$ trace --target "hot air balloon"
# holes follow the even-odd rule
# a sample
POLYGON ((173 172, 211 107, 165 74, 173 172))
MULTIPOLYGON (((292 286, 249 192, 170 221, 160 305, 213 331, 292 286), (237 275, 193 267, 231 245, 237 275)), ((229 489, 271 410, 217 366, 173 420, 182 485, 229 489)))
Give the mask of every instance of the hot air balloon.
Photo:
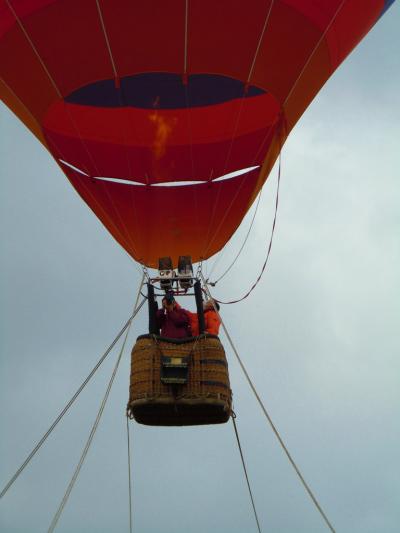
MULTIPOLYGON (((196 286, 199 315, 201 319, 201 288, 192 273, 177 276, 166 286, 165 272, 172 273, 180 258, 188 254, 193 262, 203 261, 218 252, 232 236, 264 184, 291 130, 329 77, 387 9, 393 0, 315 0, 254 0, 248 4, 237 0, 150 1, 146 2, 86 0, 5 0, 0 3, 1 22, 0 31, 1 97, 51 153, 75 189, 128 254, 143 265, 156 268, 160 258, 170 257, 169 268, 160 268, 160 275, 149 283, 149 313, 152 313, 154 282, 177 292, 186 278, 186 290, 196 286)), ((164 368, 158 367, 158 376, 172 366, 175 353, 175 372, 183 368, 202 343, 215 345, 216 352, 208 358, 198 353, 198 365, 210 360, 212 378, 187 378, 218 389, 214 396, 223 400, 223 421, 229 418, 231 399, 225 359, 219 340, 210 338, 184 343, 186 354, 177 356, 177 342, 164 368), (222 367, 224 376, 216 380, 222 367)), ((154 344, 155 332, 150 325, 149 336, 137 342, 148 345, 152 359, 160 346, 159 338, 154 344)), ((175 406, 179 388, 164 376, 164 383, 175 406)), ((155 370, 141 368, 137 358, 132 370, 135 375, 155 370)), ((134 385, 138 401, 149 393, 134 385)))
POLYGON ((2 98, 51 153, 80 195, 116 239, 134 259, 155 268, 160 257, 170 256, 176 264, 179 255, 190 254, 194 263, 214 255, 230 238, 263 185, 287 136, 311 101, 334 71, 390 5, 391 1, 330 0, 311 3, 303 0, 255 0, 245 5, 238 0, 171 2, 92 1, 8 0, 1 2, 0 53, 2 98))
MULTIPOLYGON (((211 302, 209 290, 202 277, 193 273, 192 264, 212 257, 228 242, 263 186, 291 130, 329 77, 395 0, 252 0, 248 3, 237 0, 177 0, 173 2, 121 0, 0 0, 0 93, 3 100, 51 154, 74 188, 124 250, 144 267, 158 268, 158 275, 147 279, 149 333, 139 336, 132 352, 131 382, 127 414, 140 423, 155 425, 221 424, 234 416, 226 356, 218 335, 206 331, 203 308, 204 291, 211 302), (195 296, 199 326, 198 334, 180 339, 161 337, 156 319, 155 296, 195 296)), ((85 458, 107 398, 109 388, 69 487, 48 531, 53 531, 85 458)), ((0 494, 2 498, 82 390, 82 385, 0 494)), ((274 427, 259 396, 255 394, 291 464, 332 532, 332 527, 274 427)), ((235 425, 242 462, 246 470, 235 425)))

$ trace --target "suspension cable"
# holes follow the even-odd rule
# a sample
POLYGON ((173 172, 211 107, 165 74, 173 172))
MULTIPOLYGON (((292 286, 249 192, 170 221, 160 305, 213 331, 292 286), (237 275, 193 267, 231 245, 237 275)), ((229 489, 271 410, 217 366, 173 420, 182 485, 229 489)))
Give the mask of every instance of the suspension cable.
MULTIPOLYGON (((245 245, 247 241, 251 231, 260 201, 260 199, 262 192, 262 188, 258 195, 258 199, 256 205, 255 211, 254 211, 250 225, 244 240, 239 251, 235 257, 233 261, 226 271, 214 282, 213 281, 213 286, 217 284, 228 272, 233 266, 239 256, 245 245)), ((214 261, 210 271, 209 275, 207 275, 207 279, 211 278, 212 274, 224 255, 228 246, 229 240, 218 253, 214 261)))
POLYGON ((129 419, 127 415, 126 416, 127 441, 127 448, 128 470, 128 477, 129 499, 129 529, 130 533, 132 533, 133 530, 132 525, 133 525, 132 518, 132 494, 131 471, 131 461, 130 442, 129 423, 129 419))
MULTIPOLYGON (((222 304, 233 304, 242 301, 248 297, 252 292, 258 284, 262 277, 268 262, 270 255, 276 224, 277 216, 279 201, 279 195, 281 175, 281 151, 279 154, 279 161, 278 174, 276 195, 274 217, 272 227, 266 258, 262 267, 261 271, 256 280, 247 292, 241 297, 237 299, 225 302, 218 300, 217 301, 222 304)), ((208 283, 212 286, 216 285, 216 282, 212 283, 208 283)))
POLYGON ((257 513, 251 488, 247 471, 243 453, 235 420, 236 416, 232 411, 232 420, 236 438, 243 468, 245 476, 250 497, 258 530, 259 533, 261 533, 261 529, 257 513))
MULTIPOLYGON (((129 333, 132 320, 131 320, 127 328, 121 349, 119 353, 110 379, 95 420, 93 424, 88 438, 78 463, 69 484, 58 508, 55 514, 48 530, 48 533, 52 533, 55 529, 77 479, 86 457, 94 437, 102 416, 119 366, 129 333)), ((134 312, 138 310, 143 304, 145 300, 142 300, 140 307, 138 305, 142 283, 140 285, 138 291, 134 308, 134 312)))
MULTIPOLYGON (((262 193, 262 188, 259 194, 258 199, 256 205, 251 222, 244 240, 238 252, 228 268, 224 271, 222 275, 218 277, 216 281, 212 282, 215 286, 219 281, 225 277, 235 264, 244 248, 246 244, 254 224, 254 223, 258 210, 262 193)), ((218 261, 218 259, 214 264, 210 274, 211 275, 218 261)))
POLYGON ((99 360, 72 397, 59 414, 45 433, 32 450, 18 469, 8 482, 7 482, 0 494, 0 499, 4 496, 38 451, 67 412, 98 369, 104 361, 137 314, 146 300, 143 300, 125 324, 116 337, 99 360))
POLYGON ((254 385, 242 361, 230 335, 221 316, 220 315, 212 297, 207 283, 202 274, 201 275, 206 293, 211 300, 215 311, 221 321, 221 324, 226 336, 240 366, 250 387, 266 418, 281 447, 286 455, 290 463, 294 469, 303 486, 328 527, 332 533, 336 533, 335 530, 317 500, 310 487, 307 483, 291 455, 282 438, 271 418, 254 385))

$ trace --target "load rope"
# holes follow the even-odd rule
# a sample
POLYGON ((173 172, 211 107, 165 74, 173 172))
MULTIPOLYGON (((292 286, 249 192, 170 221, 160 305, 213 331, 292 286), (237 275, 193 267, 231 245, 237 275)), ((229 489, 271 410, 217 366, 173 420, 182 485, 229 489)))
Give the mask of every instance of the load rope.
POLYGON ((305 479, 296 464, 278 431, 260 397, 243 363, 228 331, 223 320, 218 311, 211 294, 207 283, 202 274, 202 279, 206 293, 211 300, 215 311, 221 322, 222 327, 246 379, 268 422, 280 445, 287 457, 290 463, 294 469, 303 486, 320 514, 328 527, 332 533, 336 533, 336 532, 323 510, 305 479))
MULTIPOLYGON (((233 260, 230 265, 217 280, 212 283, 214 287, 232 268, 241 254, 243 249, 246 244, 250 234, 253 227, 254 223, 258 210, 262 193, 262 188, 259 194, 255 209, 253 214, 252 219, 244 240, 238 252, 233 260)), ((221 253, 218 257, 214 263, 210 272, 209 276, 210 278, 214 270, 223 254, 222 250, 221 253)))
POLYGON ((258 530, 259 533, 261 533, 261 529, 258 517, 252 492, 246 467, 238 432, 236 423, 235 421, 236 415, 233 411, 231 416, 234 428, 236 438, 243 468, 246 480, 251 501, 258 530))
MULTIPOLYGON (((96 417, 78 463, 77 465, 63 497, 50 525, 47 533, 53 533, 55 529, 77 479, 86 457, 89 450, 99 424, 107 402, 123 353, 129 333, 132 320, 131 320, 127 328, 123 343, 117 358, 113 371, 96 417)), ((141 304, 138 305, 142 283, 139 286, 134 309, 134 313, 140 309, 145 300, 142 300, 141 304)))
POLYGON ((98 369, 104 361, 120 338, 133 320, 143 305, 145 301, 144 299, 122 328, 113 341, 77 390, 72 397, 59 414, 45 433, 32 450, 18 469, 1 491, 0 495, 0 499, 4 496, 23 471, 39 450, 55 428, 70 408, 98 369))
MULTIPOLYGON (((244 300, 249 296, 258 284, 261 279, 267 265, 270 255, 276 224, 277 215, 279 202, 279 195, 281 175, 281 151, 279 157, 279 161, 278 174, 276 195, 275 204, 275 208, 271 234, 268 247, 266 259, 265 260, 260 273, 256 280, 251 287, 245 294, 245 295, 237 299, 225 302, 220 300, 215 300, 219 303, 228 305, 229 304, 234 304, 244 300)), ((206 284, 213 286, 219 281, 215 282, 211 282, 208 280, 206 280, 206 284)))

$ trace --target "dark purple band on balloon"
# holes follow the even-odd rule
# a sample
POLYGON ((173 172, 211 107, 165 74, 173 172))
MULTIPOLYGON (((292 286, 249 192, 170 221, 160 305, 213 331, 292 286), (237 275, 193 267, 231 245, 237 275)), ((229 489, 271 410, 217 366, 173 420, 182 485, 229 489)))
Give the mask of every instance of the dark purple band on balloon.
POLYGON ((143 73, 137 75, 121 78, 119 83, 120 87, 116 86, 114 79, 101 80, 85 86, 73 92, 65 98, 66 102, 82 105, 104 107, 132 107, 148 109, 171 109, 207 106, 224 103, 231 100, 244 97, 252 97, 265 94, 264 90, 252 85, 245 90, 245 84, 241 81, 226 76, 205 74, 197 74, 189 75, 185 84, 181 75, 169 73, 143 73))

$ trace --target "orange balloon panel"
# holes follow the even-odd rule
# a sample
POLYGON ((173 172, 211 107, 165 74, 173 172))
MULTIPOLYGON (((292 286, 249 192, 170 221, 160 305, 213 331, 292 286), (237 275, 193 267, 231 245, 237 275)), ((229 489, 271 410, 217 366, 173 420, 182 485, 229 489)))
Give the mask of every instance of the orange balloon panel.
POLYGON ((196 261, 212 256, 228 241, 240 223, 266 179, 289 132, 327 79, 391 4, 391 0, 270 0, 217 0, 134 1, 130 0, 0 0, 0 61, 2 76, 0 91, 5 102, 25 123, 53 155, 76 190, 117 240, 133 258, 149 266, 156 266, 158 257, 189 255, 196 261))

